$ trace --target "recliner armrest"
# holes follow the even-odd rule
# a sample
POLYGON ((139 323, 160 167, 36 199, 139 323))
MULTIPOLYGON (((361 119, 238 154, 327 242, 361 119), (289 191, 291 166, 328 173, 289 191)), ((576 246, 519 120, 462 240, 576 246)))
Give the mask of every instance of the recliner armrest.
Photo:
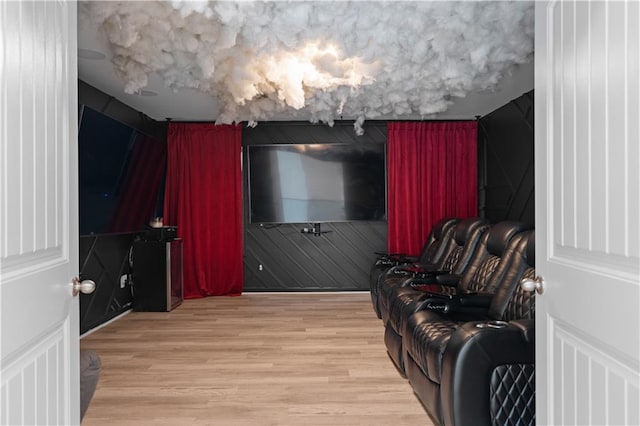
POLYGON ((514 327, 519 328, 522 334, 522 338, 528 343, 533 344, 535 343, 535 319, 524 319, 522 320, 515 320, 510 322, 509 324, 514 327))
POLYGON ((494 295, 491 293, 464 293, 458 295, 459 300, 461 306, 465 307, 482 307, 488 309, 490 305, 494 295))
POLYGON ((392 257, 405 256, 405 254, 403 253, 394 253, 378 252, 374 252, 379 258, 384 257, 392 257))
POLYGON ((375 263, 376 266, 384 266, 386 267, 396 265, 396 262, 390 258, 378 258, 375 263))
POLYGON ((492 295, 485 293, 471 293, 450 295, 439 293, 427 293, 419 298, 415 311, 426 310, 431 310, 449 314, 456 314, 454 319, 464 321, 471 318, 481 318, 486 316, 491 302, 492 295))
POLYGON ((425 268, 418 264, 413 264, 409 265, 405 265, 398 269, 408 272, 412 274, 424 273, 429 272, 425 268))
POLYGON ((402 274, 403 272, 407 272, 416 276, 425 276, 429 277, 448 273, 450 272, 447 270, 441 270, 437 269, 437 265, 433 264, 423 263, 418 263, 416 259, 411 262, 408 262, 399 267, 398 270, 402 274))
POLYGON ((435 277, 436 282, 439 284, 446 286, 453 286, 451 287, 457 286, 458 283, 461 277, 459 275, 453 274, 447 273, 449 274, 442 274, 435 277))
POLYGON ((403 268, 404 267, 412 264, 418 260, 416 257, 403 256, 399 256, 397 257, 392 257, 392 259, 400 266, 401 264, 403 268))
MULTIPOLYGON (((496 380, 496 372, 498 368, 513 368, 519 371, 527 371, 531 373, 529 382, 523 373, 521 379, 526 381, 512 397, 521 399, 522 405, 533 404, 534 399, 533 373, 535 358, 535 347, 532 339, 534 324, 533 320, 524 320, 507 323, 499 321, 475 321, 466 323, 459 327, 452 336, 444 352, 443 359, 440 394, 444 424, 461 424, 492 425, 491 411, 492 403, 490 396, 492 380, 496 380)), ((522 418, 522 423, 527 424, 526 420, 522 418)))
POLYGON ((405 280, 399 285, 402 287, 412 287, 417 290, 424 291, 437 291, 440 287, 436 282, 436 278, 432 276, 426 277, 412 277, 405 280))
POLYGON ((418 258, 409 256, 403 253, 389 253, 375 252, 377 259, 376 264, 402 264, 416 262, 418 258))
POLYGON ((418 303, 414 311, 415 312, 426 310, 436 311, 446 313, 451 310, 453 305, 457 305, 457 301, 454 300, 452 295, 449 295, 437 293, 426 293, 417 299, 418 303))

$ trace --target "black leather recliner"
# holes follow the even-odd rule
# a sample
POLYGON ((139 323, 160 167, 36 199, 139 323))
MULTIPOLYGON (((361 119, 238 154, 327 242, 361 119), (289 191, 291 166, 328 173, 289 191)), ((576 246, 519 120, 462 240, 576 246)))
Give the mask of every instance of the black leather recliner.
POLYGON ((404 292, 402 288, 396 290, 394 294, 402 293, 397 298, 390 297, 392 309, 385 325, 385 345, 390 356, 400 371, 404 372, 403 347, 403 332, 404 324, 409 316, 415 312, 425 309, 436 310, 448 310, 463 306, 466 313, 471 314, 485 314, 492 299, 493 294, 507 270, 506 266, 509 262, 509 256, 514 249, 516 242, 514 237, 531 228, 523 222, 503 221, 490 228, 483 236, 475 251, 471 261, 462 276, 456 280, 457 284, 454 288, 440 285, 436 287, 445 289, 447 293, 428 293, 414 290, 414 293, 404 292))
POLYGON ((414 263, 437 265, 443 262, 448 253, 448 248, 454 226, 460 221, 456 218, 443 218, 433 226, 418 257, 410 257, 403 254, 380 254, 371 269, 369 277, 371 298, 373 306, 378 318, 382 318, 378 305, 378 282, 380 278, 386 274, 388 270, 400 265, 406 265, 414 263))
POLYGON ((443 262, 437 265, 418 265, 412 269, 417 272, 402 273, 402 267, 390 269, 380 280, 378 287, 378 309, 385 325, 388 319, 390 300, 396 288, 410 286, 416 279, 427 279, 434 280, 437 273, 451 273, 457 276, 463 274, 470 264, 478 244, 482 236, 490 227, 489 222, 479 218, 467 218, 457 223, 453 230, 453 237, 447 248, 447 255, 443 262))
POLYGON ((485 316, 470 315, 462 309, 445 314, 427 310, 420 311, 410 316, 403 332, 404 359, 407 376, 416 394, 433 418, 443 424, 456 425, 535 424, 534 355, 534 294, 521 290, 520 283, 522 278, 534 278, 534 255, 535 249, 534 232, 530 231, 517 236, 517 246, 510 254, 509 261, 491 302, 488 312, 485 316))

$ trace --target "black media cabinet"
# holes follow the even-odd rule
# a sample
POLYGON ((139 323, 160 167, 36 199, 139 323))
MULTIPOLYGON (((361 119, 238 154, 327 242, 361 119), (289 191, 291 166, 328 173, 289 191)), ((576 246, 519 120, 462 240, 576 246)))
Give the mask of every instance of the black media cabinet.
POLYGON ((133 246, 133 285, 134 307, 135 311, 143 311, 166 312, 170 311, 182 303, 183 299, 182 248, 182 240, 178 238, 164 241, 150 241, 140 240, 135 242, 133 246))

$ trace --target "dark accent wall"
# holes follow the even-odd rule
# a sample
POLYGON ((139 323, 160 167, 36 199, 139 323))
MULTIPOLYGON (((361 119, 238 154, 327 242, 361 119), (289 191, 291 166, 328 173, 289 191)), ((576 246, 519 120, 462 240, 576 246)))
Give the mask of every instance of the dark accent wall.
POLYGON ((166 121, 157 121, 136 110, 121 102, 115 98, 80 80, 78 82, 78 104, 87 106, 140 132, 161 141, 166 141, 166 137, 168 125, 166 121))
POLYGON ((80 294, 80 334, 84 333, 106 322, 131 308, 133 303, 133 298, 131 292, 131 269, 129 263, 129 252, 137 233, 93 235, 80 237, 79 251, 80 255, 80 280, 90 279, 96 283, 96 289, 91 295, 80 294), (121 276, 123 281, 121 287, 121 276))
MULTIPOLYGON (((248 214, 246 154, 244 172, 244 291, 317 291, 340 290, 369 290, 368 275, 375 258, 375 251, 386 251, 387 239, 387 223, 382 221, 363 221, 323 223, 321 227, 322 234, 318 235, 300 233, 305 224, 293 224, 271 225, 249 224, 248 214)), ((386 122, 365 122, 365 135, 357 136, 354 131, 353 122, 341 121, 330 127, 325 124, 313 124, 301 122, 260 123, 257 127, 243 129, 243 146, 262 144, 315 143, 378 143, 385 144, 387 139, 386 122)))
POLYGON ((530 91, 487 115, 479 119, 478 133, 479 141, 479 214, 493 222, 505 220, 519 220, 535 225, 534 204, 534 124, 533 91, 530 91))
MULTIPOLYGON (((80 278, 95 280, 97 287, 92 295, 80 295, 80 334, 84 333, 106 322, 120 314, 132 308, 133 300, 131 292, 131 280, 127 281, 122 289, 120 285, 121 275, 129 275, 128 256, 130 247, 137 233, 128 233, 124 234, 110 234, 80 236, 80 278)), ((85 105, 142 133, 164 142, 166 141, 167 123, 156 121, 128 106, 111 96, 82 81, 78 81, 78 105, 85 105)))

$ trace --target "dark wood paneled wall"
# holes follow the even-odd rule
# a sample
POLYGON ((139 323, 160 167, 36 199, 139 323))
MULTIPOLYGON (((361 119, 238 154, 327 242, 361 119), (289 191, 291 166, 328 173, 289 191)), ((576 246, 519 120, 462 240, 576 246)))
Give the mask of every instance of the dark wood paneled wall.
MULTIPOLYGON (((96 235, 80 236, 80 278, 94 280, 98 286, 92 295, 80 295, 80 332, 84 333, 106 322, 131 308, 133 301, 131 293, 130 281, 125 282, 124 288, 120 286, 120 276, 129 274, 128 265, 128 253, 136 233, 126 234, 96 235)), ((78 80, 78 105, 87 106, 144 134, 154 137, 159 141, 166 142, 167 123, 154 120, 126 105, 109 95, 80 80, 78 80)))
POLYGON ((480 119, 479 124, 479 209, 481 215, 493 222, 505 220, 519 220, 535 225, 534 202, 534 125, 533 91, 530 91, 480 119))
POLYGON ((137 233, 90 235, 80 237, 79 251, 80 257, 80 280, 90 279, 96 283, 96 290, 91 294, 80 294, 80 334, 84 333, 106 322, 131 308, 133 304, 133 299, 131 291, 131 270, 129 262, 129 256, 130 250, 137 233))
MULTIPOLYGON (((386 251, 387 237, 387 223, 382 221, 370 222, 340 222, 321 224, 321 231, 331 231, 318 236, 300 233, 304 224, 292 224, 272 225, 248 224, 246 158, 245 154, 245 176, 244 275, 244 291, 317 291, 340 290, 369 290, 368 278, 369 270, 376 257, 374 251, 386 251)), ((386 122, 365 122, 365 133, 362 137, 355 134, 352 122, 338 122, 332 127, 322 124, 313 124, 301 122, 280 122, 276 123, 260 123, 257 127, 243 129, 243 145, 303 143, 387 143, 386 122)))

